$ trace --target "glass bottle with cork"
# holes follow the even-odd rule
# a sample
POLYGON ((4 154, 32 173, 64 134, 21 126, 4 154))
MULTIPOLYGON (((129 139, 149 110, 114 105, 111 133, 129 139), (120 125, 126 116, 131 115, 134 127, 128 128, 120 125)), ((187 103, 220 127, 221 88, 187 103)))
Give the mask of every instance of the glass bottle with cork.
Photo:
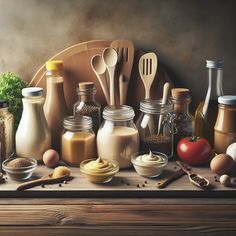
POLYGON ((182 138, 186 137, 190 137, 193 135, 194 131, 194 117, 190 114, 189 109, 189 105, 191 102, 191 98, 189 89, 185 88, 175 88, 171 90, 171 94, 172 94, 171 100, 174 106, 174 113, 175 117, 174 122, 177 131, 174 136, 174 145, 176 149, 177 144, 182 138))
POLYGON ((210 142, 213 147, 214 143, 214 124, 215 126, 218 110, 218 97, 223 95, 222 85, 223 75, 223 61, 219 60, 214 61, 212 60, 208 60, 206 61, 206 65, 208 72, 208 88, 205 100, 200 102, 200 103, 197 108, 195 114, 195 134, 196 136, 200 136, 205 138, 210 142))
POLYGON ((63 127, 63 121, 65 117, 69 115, 69 113, 65 99, 64 94, 64 89, 63 66, 63 61, 47 61, 46 64, 47 73, 46 71, 47 83, 47 93, 44 106, 44 110, 46 119, 52 136, 52 148, 59 152, 61 148, 61 134, 63 127))
POLYGON ((82 82, 78 84, 77 93, 79 98, 77 103, 75 103, 74 108, 74 116, 88 116, 92 118, 93 124, 93 129, 96 134, 98 130, 101 122, 101 107, 100 105, 95 99, 96 90, 95 85, 93 82, 82 82))

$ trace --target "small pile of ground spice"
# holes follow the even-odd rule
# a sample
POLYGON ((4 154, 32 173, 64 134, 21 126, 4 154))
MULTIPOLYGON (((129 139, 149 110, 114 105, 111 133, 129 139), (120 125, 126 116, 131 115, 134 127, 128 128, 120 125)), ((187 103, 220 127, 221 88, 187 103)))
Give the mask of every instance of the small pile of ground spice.
POLYGON ((23 158, 19 157, 20 158, 17 158, 13 160, 10 161, 7 165, 8 167, 15 168, 27 167, 32 165, 31 161, 26 159, 27 158, 23 158))

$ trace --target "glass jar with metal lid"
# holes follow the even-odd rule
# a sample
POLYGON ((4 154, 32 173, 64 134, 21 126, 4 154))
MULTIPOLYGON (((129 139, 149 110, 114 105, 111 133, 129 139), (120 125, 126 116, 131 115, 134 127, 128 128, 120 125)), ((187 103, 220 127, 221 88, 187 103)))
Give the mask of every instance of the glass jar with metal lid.
POLYGON ((165 154, 170 158, 173 154, 173 135, 176 131, 173 124, 174 117, 173 112, 173 104, 169 101, 164 105, 161 100, 144 100, 140 102, 140 108, 141 114, 137 122, 137 127, 139 131, 140 137, 141 147, 141 151, 156 151, 161 152, 165 154))
POLYGON ((94 158, 96 155, 96 137, 92 129, 92 125, 93 126, 91 117, 85 116, 69 116, 64 119, 63 125, 64 129, 62 133, 62 160, 68 164, 74 166, 78 166, 83 160, 94 158))
POLYGON ((231 143, 236 142, 236 96, 220 96, 218 99, 218 113, 216 123, 214 129, 214 144, 215 152, 220 154, 221 153, 225 153, 227 148, 231 143))
POLYGON ((133 108, 129 106, 125 105, 121 105, 117 106, 108 106, 104 108, 103 115, 104 120, 98 132, 97 139, 97 148, 98 154, 101 158, 108 159, 116 160, 119 164, 120 168, 126 168, 131 166, 131 155, 139 151, 139 136, 138 131, 133 121, 134 116, 135 116, 133 108))

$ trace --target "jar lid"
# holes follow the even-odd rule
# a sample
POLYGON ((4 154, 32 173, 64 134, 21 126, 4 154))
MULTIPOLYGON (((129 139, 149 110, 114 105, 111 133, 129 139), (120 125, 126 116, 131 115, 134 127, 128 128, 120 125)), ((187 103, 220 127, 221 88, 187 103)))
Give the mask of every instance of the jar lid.
POLYGON ((59 60, 53 60, 51 61, 47 61, 46 64, 46 69, 50 71, 61 70, 63 69, 63 61, 59 60))
POLYGON ((0 108, 7 108, 8 106, 8 102, 6 100, 0 99, 0 108))
POLYGON ((209 68, 223 68, 224 63, 223 60, 206 60, 206 67, 209 68))
POLYGON ((25 97, 32 97, 43 96, 43 88, 37 87, 30 87, 22 89, 22 95, 25 97))
POLYGON ((80 95, 86 95, 86 93, 96 93, 96 88, 94 83, 92 82, 80 82, 79 84, 78 82, 77 94, 80 95))
POLYGON ((172 90, 171 88, 171 93, 173 98, 178 99, 185 99, 190 98, 190 90, 186 88, 173 88, 172 90))
POLYGON ((168 113, 173 111, 173 103, 172 103, 169 101, 165 104, 162 103, 162 99, 157 100, 153 100, 147 99, 146 100, 142 100, 140 103, 140 111, 145 112, 143 113, 156 114, 163 114, 168 113))
POLYGON ((103 114, 103 118, 107 120, 114 120, 119 121, 132 120, 134 118, 135 114, 133 108, 129 106, 125 105, 117 105, 113 106, 106 106, 104 109, 103 114))
POLYGON ((225 105, 236 105, 236 96, 234 95, 228 95, 224 96, 220 96, 218 99, 218 103, 225 105))
POLYGON ((77 130, 75 131, 84 130, 92 129, 93 125, 92 118, 88 116, 67 116, 69 117, 65 117, 63 123, 64 128, 71 130, 77 130))

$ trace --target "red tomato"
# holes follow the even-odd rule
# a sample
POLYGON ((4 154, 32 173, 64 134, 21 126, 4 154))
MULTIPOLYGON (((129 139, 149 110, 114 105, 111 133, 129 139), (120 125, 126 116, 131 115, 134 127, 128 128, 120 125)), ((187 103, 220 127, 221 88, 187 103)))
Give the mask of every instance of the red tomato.
POLYGON ((210 160, 211 156, 211 146, 207 140, 203 138, 197 137, 188 137, 181 139, 177 145, 177 153, 180 159, 185 162, 193 166, 196 166, 201 165, 206 163, 210 160))

